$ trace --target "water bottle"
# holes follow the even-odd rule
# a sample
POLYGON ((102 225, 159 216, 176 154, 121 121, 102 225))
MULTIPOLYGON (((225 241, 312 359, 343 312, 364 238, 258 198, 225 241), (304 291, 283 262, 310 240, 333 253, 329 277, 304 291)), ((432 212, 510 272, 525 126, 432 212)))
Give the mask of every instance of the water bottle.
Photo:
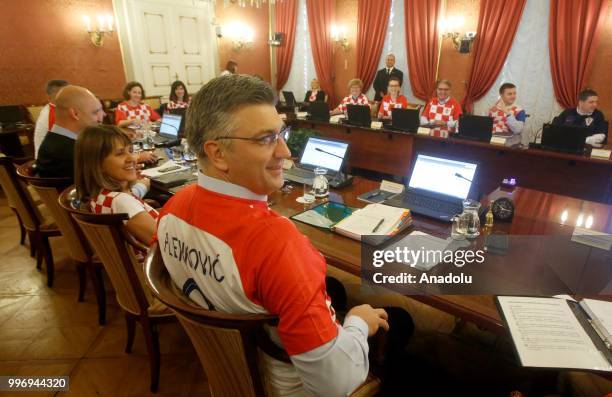
POLYGON ((327 170, 323 168, 315 168, 314 172, 315 176, 313 183, 313 188, 314 194, 316 198, 324 198, 328 197, 329 193, 329 183, 326 177, 327 170))

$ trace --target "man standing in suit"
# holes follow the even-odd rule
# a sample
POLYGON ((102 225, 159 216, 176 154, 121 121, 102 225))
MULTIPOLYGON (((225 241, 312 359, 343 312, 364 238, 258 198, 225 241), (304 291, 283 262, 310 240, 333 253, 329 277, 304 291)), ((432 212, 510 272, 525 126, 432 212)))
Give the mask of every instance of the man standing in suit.
POLYGON ((395 63, 395 55, 391 53, 386 56, 386 67, 379 70, 376 75, 373 85, 375 91, 375 95, 374 100, 378 102, 387 94, 387 90, 389 79, 392 76, 399 78, 400 86, 403 82, 403 72, 399 70, 394 67, 395 63))
POLYGON ((37 161, 37 168, 41 177, 68 177, 73 178, 74 158, 74 145, 79 133, 88 126, 93 126, 101 123, 105 115, 100 102, 91 92, 82 87, 70 85, 61 89, 55 100, 56 109, 55 123, 51 129, 46 135, 39 149, 37 161))

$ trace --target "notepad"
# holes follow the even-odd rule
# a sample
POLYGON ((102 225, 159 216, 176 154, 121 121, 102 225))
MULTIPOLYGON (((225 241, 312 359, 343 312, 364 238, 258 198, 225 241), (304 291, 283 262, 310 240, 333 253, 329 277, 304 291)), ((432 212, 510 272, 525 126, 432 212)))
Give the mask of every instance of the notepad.
MULTIPOLYGON (((524 297, 498 296, 496 298, 516 348, 521 364, 527 367, 582 369, 605 371, 612 371, 612 354, 609 347, 605 345, 600 333, 596 333, 588 314, 578 304, 561 299, 541 297, 524 297)), ((595 301, 600 303, 585 303, 597 311, 609 311, 610 303, 595 301)))
POLYGON ((406 209, 393 207, 382 204, 371 204, 355 212, 332 227, 333 231, 356 240, 362 240, 362 237, 368 235, 389 236, 393 235, 411 224, 410 210, 406 209))

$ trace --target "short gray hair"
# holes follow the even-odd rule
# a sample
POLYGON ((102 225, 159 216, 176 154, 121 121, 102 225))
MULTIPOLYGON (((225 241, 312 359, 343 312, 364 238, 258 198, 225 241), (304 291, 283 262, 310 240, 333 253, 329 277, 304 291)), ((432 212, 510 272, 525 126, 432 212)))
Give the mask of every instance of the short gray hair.
POLYGON ((248 75, 227 75, 212 79, 197 92, 192 99, 186 114, 185 134, 189 145, 200 159, 205 159, 204 142, 229 136, 237 129, 232 113, 236 110, 246 105, 269 104, 274 106, 274 96, 271 86, 266 82, 248 75))
POLYGON ((45 87, 45 91, 47 95, 51 95, 53 91, 59 88, 69 85, 69 83, 65 80, 58 79, 54 80, 50 80, 46 83, 45 87))

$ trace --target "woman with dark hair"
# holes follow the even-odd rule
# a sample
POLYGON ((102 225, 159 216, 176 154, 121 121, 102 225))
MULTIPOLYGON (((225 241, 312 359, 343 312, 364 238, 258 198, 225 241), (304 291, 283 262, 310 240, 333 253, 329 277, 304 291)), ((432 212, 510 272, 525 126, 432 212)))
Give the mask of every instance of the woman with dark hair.
POLYGON ((133 81, 128 83, 127 83, 123 91, 123 97, 125 101, 118 104, 115 113, 115 124, 121 127, 126 127, 130 125, 140 125, 161 119, 160 116, 147 104, 142 102, 142 100, 145 96, 144 88, 139 82, 133 81))
POLYGON ((131 186, 139 182, 149 186, 149 181, 145 178, 141 179, 138 172, 137 157, 133 152, 133 146, 128 136, 115 126, 96 126, 88 127, 78 135, 75 147, 75 183, 78 196, 82 204, 89 206, 92 212, 100 214, 107 213, 126 213, 130 218, 125 224, 129 233, 144 244, 148 245, 152 240, 156 227, 157 211, 132 193, 131 186))
POLYGON ((183 109, 188 107, 191 99, 188 93, 187 89, 185 85, 182 81, 177 80, 172 84, 169 98, 170 100, 166 107, 167 110, 179 109, 183 109))
POLYGON ((220 76, 223 76, 233 74, 237 74, 238 69, 238 65, 236 61, 230 60, 229 60, 226 65, 225 70, 221 72, 220 76))

